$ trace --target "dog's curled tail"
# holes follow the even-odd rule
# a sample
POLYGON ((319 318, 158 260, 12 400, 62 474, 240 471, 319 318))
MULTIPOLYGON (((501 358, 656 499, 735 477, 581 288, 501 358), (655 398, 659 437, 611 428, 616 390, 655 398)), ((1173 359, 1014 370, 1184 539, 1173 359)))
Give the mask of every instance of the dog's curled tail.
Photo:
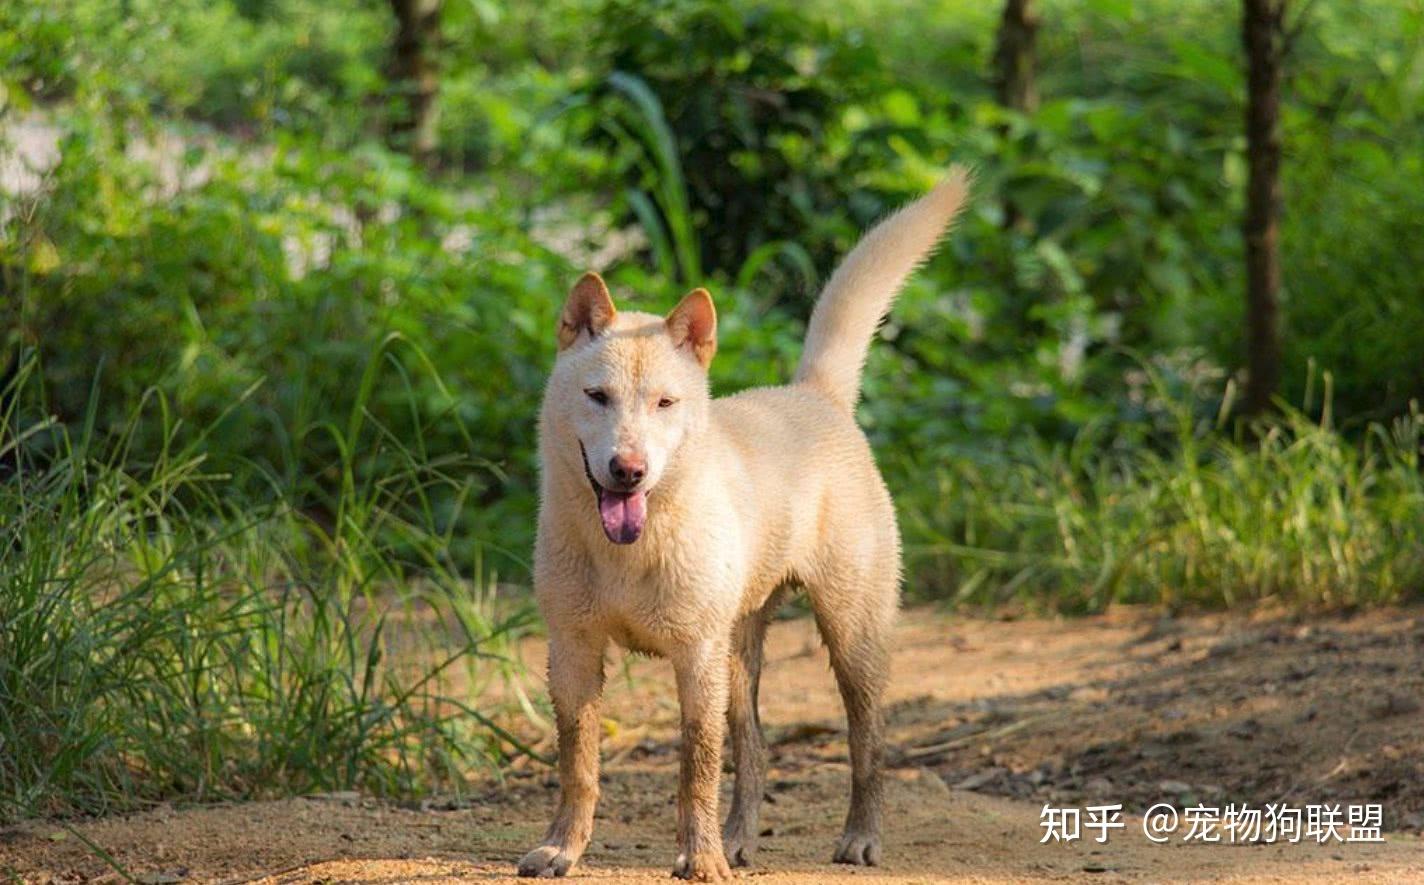
POLYGON ((859 395, 861 373, 873 335, 908 276, 927 258, 960 210, 968 194, 970 175, 966 168, 956 165, 932 191, 886 218, 869 231, 839 265, 820 294, 811 317, 796 381, 815 387, 849 410, 853 410, 859 395))

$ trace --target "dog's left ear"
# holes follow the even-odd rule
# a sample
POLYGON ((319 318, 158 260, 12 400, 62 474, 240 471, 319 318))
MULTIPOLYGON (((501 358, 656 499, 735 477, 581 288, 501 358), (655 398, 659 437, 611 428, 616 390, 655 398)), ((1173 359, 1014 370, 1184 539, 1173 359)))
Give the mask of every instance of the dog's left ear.
POLYGON ((677 347, 687 349, 704 368, 708 367, 716 350, 716 312, 710 295, 705 289, 699 288, 689 293, 667 317, 665 322, 668 333, 677 347))

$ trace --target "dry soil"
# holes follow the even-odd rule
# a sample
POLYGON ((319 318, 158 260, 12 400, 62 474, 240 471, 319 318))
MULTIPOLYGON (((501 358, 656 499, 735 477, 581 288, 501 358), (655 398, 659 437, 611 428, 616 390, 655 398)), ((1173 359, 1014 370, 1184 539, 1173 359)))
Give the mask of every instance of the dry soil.
MULTIPOLYGON (((912 609, 898 631, 888 717, 893 750, 884 867, 856 870, 827 863, 844 812, 848 774, 838 698, 811 621, 779 621, 770 636, 761 703, 774 752, 757 863, 738 877, 765 882, 1302 881, 1424 882, 1424 610, 1392 610, 1351 617, 1165 617, 1125 610, 1090 619, 983 620, 912 609), (1378 803, 1384 808, 1385 842, 1376 844, 1211 844, 1147 841, 1137 814, 1163 800, 1177 805, 1378 803), (1123 803, 1125 825, 1104 843, 1040 844, 1042 807, 1123 803)), ((363 883, 501 881, 512 875, 514 859, 538 840, 557 794, 548 769, 529 762, 462 798, 405 806, 347 794, 192 808, 161 807, 133 816, 73 822, 32 821, 0 833, 0 874, 25 882, 123 881, 90 841, 141 882, 363 883)), ((592 880, 665 882, 672 859, 677 710, 666 663, 630 657, 610 668, 604 747, 605 786, 593 843, 574 876, 592 880)), ((532 673, 542 672, 542 647, 525 647, 532 673)))

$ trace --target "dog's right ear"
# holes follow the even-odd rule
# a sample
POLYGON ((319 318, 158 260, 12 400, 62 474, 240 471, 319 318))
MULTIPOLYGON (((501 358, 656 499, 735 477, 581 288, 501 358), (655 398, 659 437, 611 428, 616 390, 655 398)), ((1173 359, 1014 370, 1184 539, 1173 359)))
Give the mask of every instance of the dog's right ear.
POLYGON ((570 348, 585 332, 591 337, 597 336, 612 323, 616 315, 616 310, 605 283, 597 273, 587 272, 580 278, 571 291, 563 308, 558 333, 558 347, 560 351, 570 348))

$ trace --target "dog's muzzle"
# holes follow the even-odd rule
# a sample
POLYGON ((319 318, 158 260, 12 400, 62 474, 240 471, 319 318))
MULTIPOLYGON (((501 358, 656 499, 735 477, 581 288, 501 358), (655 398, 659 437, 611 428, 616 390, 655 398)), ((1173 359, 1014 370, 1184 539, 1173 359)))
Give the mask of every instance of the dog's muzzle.
POLYGON ((580 439, 579 445, 584 471, 594 493, 602 527, 607 538, 615 544, 630 544, 641 536, 646 522, 647 512, 647 490, 617 491, 607 489, 598 482, 591 471, 585 447, 580 439))

